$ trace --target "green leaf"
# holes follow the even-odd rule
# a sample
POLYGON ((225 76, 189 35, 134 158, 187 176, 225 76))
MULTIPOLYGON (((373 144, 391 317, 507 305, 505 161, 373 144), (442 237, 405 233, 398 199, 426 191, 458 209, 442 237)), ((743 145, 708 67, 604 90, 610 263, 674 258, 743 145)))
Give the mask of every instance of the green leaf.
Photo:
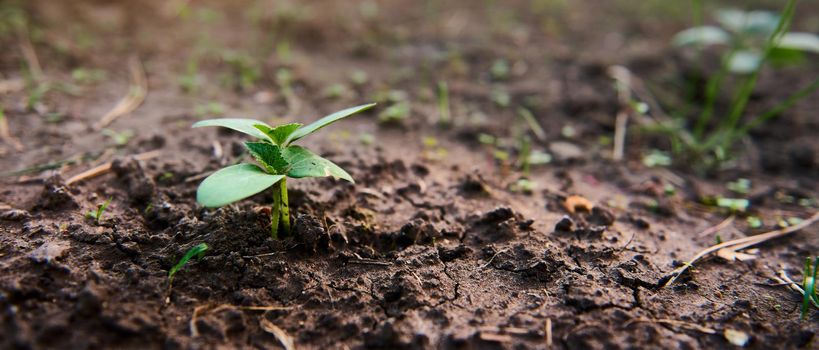
POLYGON ((673 37, 672 42, 675 46, 702 45, 723 44, 730 42, 730 35, 724 30, 715 26, 700 26, 687 29, 680 32, 673 37))
POLYGON ((194 257, 197 257, 197 259, 201 259, 204 255, 204 252, 210 248, 206 243, 200 243, 187 251, 185 255, 179 261, 169 272, 168 278, 171 282, 176 273, 184 267, 188 261, 194 257))
POLYGON ((779 15, 769 11, 749 11, 749 12, 733 9, 725 9, 717 12, 716 19, 724 27, 734 32, 762 36, 766 36, 775 31, 779 21, 779 15))
POLYGON ((758 53, 747 50, 739 50, 732 56, 728 64, 729 70, 734 73, 741 74, 748 74, 754 72, 763 62, 762 56, 758 53))
POLYGON ((197 191, 197 202, 207 207, 219 207, 249 197, 262 191, 273 185, 286 176, 282 175, 272 175, 265 172, 257 166, 253 164, 244 163, 221 169, 208 177, 201 183, 197 191))
POLYGON ((266 134, 255 127, 257 125, 263 125, 270 128, 267 124, 261 121, 252 119, 232 118, 224 118, 220 119, 213 119, 196 122, 192 127, 194 128, 210 126, 221 126, 247 134, 263 140, 273 141, 271 137, 266 134))
POLYGON ((317 155, 303 147, 297 146, 291 146, 284 149, 283 154, 284 158, 290 163, 290 167, 287 176, 295 178, 332 176, 338 178, 354 183, 353 179, 347 172, 337 165, 328 160, 317 155))
POLYGON ((289 135, 284 145, 289 144, 310 134, 332 123, 356 113, 357 113, 370 108, 376 105, 375 103, 367 104, 349 108, 333 113, 305 126, 299 128, 289 135))
POLYGON ((819 53, 819 36, 812 33, 790 32, 783 35, 777 45, 777 48, 788 49, 811 52, 815 53, 819 53))
POLYGON ((280 146, 265 142, 245 142, 244 145, 257 161, 266 169, 268 173, 275 174, 286 174, 289 162, 283 158, 281 148, 280 146))
POLYGON ((303 125, 299 123, 291 123, 287 124, 280 125, 275 128, 271 128, 266 125, 255 125, 255 127, 266 134, 278 145, 283 145, 287 138, 289 136, 300 127, 303 125))

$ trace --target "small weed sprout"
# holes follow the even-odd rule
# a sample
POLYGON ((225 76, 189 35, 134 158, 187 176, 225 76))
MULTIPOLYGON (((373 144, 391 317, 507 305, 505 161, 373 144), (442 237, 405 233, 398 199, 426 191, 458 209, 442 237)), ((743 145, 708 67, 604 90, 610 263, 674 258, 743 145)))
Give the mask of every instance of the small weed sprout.
POLYGON ((280 224, 285 236, 290 234, 290 219, 286 177, 296 178, 333 176, 354 183, 353 179, 345 170, 328 160, 319 156, 303 147, 292 145, 292 143, 328 125, 346 117, 373 107, 376 104, 367 104, 338 111, 307 125, 296 123, 286 124, 272 127, 261 121, 250 119, 235 119, 231 118, 206 120, 195 123, 192 127, 219 126, 229 128, 252 136, 262 141, 245 142, 245 146, 259 165, 246 163, 226 167, 212 174, 201 183, 197 191, 197 201, 207 207, 220 207, 247 198, 275 185, 271 215, 271 236, 277 240, 280 224))
POLYGON ((90 211, 86 213, 86 217, 94 219, 95 225, 99 225, 100 222, 105 211, 109 205, 112 199, 110 198, 98 206, 96 210, 90 211))
POLYGON ((205 251, 209 249, 209 246, 205 243, 201 243, 188 250, 184 256, 178 261, 178 263, 169 270, 168 279, 169 285, 172 284, 173 278, 175 274, 179 271, 193 258, 201 259, 204 255, 205 251))
POLYGON ((816 289, 817 275, 817 270, 819 267, 819 257, 816 257, 811 266, 811 259, 807 257, 803 277, 802 285, 804 292, 802 306, 801 304, 800 316, 803 320, 807 316, 807 312, 810 304, 819 307, 819 294, 816 289))

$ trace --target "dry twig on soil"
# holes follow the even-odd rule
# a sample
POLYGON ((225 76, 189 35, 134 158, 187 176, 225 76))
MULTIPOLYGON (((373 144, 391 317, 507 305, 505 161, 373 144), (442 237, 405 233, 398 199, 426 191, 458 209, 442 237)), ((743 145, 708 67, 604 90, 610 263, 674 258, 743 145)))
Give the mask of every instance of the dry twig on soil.
POLYGON ((718 332, 711 328, 706 327, 691 323, 676 320, 668 319, 656 319, 642 318, 638 318, 630 321, 625 324, 626 328, 627 327, 632 324, 637 323, 653 323, 664 324, 678 327, 696 331, 701 332, 707 334, 715 334, 718 332))
POLYGON ((696 254, 692 259, 670 273, 671 277, 662 287, 668 287, 691 266, 698 260, 711 253, 716 252, 721 256, 727 256, 736 255, 738 251, 763 242, 776 238, 781 237, 809 226, 819 220, 819 211, 809 218, 796 225, 791 226, 783 229, 776 230, 761 234, 737 239, 718 244, 705 249, 696 254))
POLYGON ((714 226, 707 228, 696 236, 701 237, 708 236, 712 234, 717 233, 732 224, 735 219, 735 215, 731 215, 720 223, 714 226))
POLYGON ((206 305, 200 305, 195 307, 189 325, 191 336, 195 337, 199 335, 198 327, 196 325, 197 318, 208 314, 232 309, 246 311, 268 311, 289 310, 293 307, 271 306, 241 306, 226 304, 208 304, 206 305))
MULTIPOLYGON (((76 175, 70 178, 66 181, 66 185, 70 185, 74 183, 102 175, 110 171, 112 166, 112 162, 107 162, 105 163, 93 168, 76 175)), ((162 153, 158 150, 151 151, 142 153, 133 156, 138 160, 142 161, 157 157, 162 153)))
POLYGON ((141 63, 138 58, 134 56, 129 59, 129 67, 131 78, 131 83, 128 94, 124 97, 96 123, 94 124, 93 129, 99 131, 111 124, 115 119, 132 112, 145 100, 148 88, 146 74, 141 63))
POLYGON ((260 327, 265 331, 274 335, 274 336, 282 345, 286 350, 295 350, 295 344, 294 339, 283 330, 274 324, 270 321, 266 319, 262 318, 260 321, 260 327))

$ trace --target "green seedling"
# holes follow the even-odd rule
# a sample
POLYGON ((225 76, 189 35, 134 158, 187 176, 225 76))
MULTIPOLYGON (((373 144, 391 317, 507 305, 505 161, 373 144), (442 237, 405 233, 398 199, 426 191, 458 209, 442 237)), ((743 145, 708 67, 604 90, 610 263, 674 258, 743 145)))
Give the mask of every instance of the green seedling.
POLYGON ((750 204, 747 199, 743 199, 729 198, 720 197, 716 199, 716 206, 718 207, 727 209, 732 212, 745 212, 750 204))
POLYGON ((532 194, 534 190, 537 185, 537 183, 530 180, 526 178, 520 178, 514 183, 510 185, 510 191, 517 192, 525 194, 532 194))
POLYGON ((508 107, 511 103, 511 97, 508 92, 501 88, 495 88, 491 90, 490 95, 491 100, 500 107, 508 107))
POLYGON ((373 134, 367 133, 363 133, 359 136, 359 140, 363 145, 367 146, 371 145, 375 143, 375 137, 373 134))
POLYGON ((562 136, 567 139, 571 139, 577 136, 577 132, 575 128, 573 126, 569 125, 564 125, 561 129, 561 136, 562 136))
POLYGON ((807 315, 807 312, 811 303, 816 306, 819 302, 819 293, 817 293, 816 285, 817 279, 817 270, 819 267, 819 257, 816 257, 811 267, 811 258, 806 259, 802 285, 804 291, 803 300, 800 311, 800 318, 805 319, 807 315))
POLYGON ((355 70, 350 73, 350 81, 356 86, 361 86, 365 84, 369 81, 369 77, 367 73, 365 71, 359 70, 355 70))
POLYGON ((744 178, 740 178, 735 181, 729 182, 726 187, 731 191, 740 194, 749 194, 751 187, 751 181, 744 178))
POLYGON ((201 83, 198 71, 198 59, 195 57, 191 57, 186 64, 184 72, 176 79, 179 85, 183 92, 188 93, 195 93, 201 83))
POLYGON ((748 216, 746 219, 747 222, 749 227, 752 228, 757 229, 762 227, 763 223, 762 219, 756 216, 748 216))
POLYGON ((222 116, 225 112, 225 107, 223 104, 216 102, 207 102, 209 103, 197 105, 195 108, 195 114, 197 117, 218 116, 222 116))
POLYGON ((525 120, 527 125, 532 131, 534 133, 538 140, 542 141, 546 141, 546 136, 545 132, 538 122, 533 114, 527 109, 523 108, 518 108, 518 114, 525 120))
POLYGON ((496 141, 496 138, 492 135, 484 133, 480 133, 478 136, 478 141, 483 144, 488 145, 495 145, 496 141))
POLYGON ((259 165, 244 163, 223 168, 206 178, 200 185, 197 191, 197 201, 207 207, 220 207, 247 198, 275 185, 271 215, 271 236, 277 240, 280 224, 285 236, 290 234, 290 218, 286 177, 296 178, 333 176, 354 183, 353 179, 345 170, 328 160, 319 156, 305 148, 292 143, 328 125, 346 117, 373 107, 376 104, 367 104, 338 111, 307 125, 296 123, 280 125, 274 128, 261 121, 250 119, 214 119, 197 122, 192 127, 219 126, 229 128, 252 136, 261 140, 253 142, 245 142, 245 146, 259 165))
POLYGON ((439 120, 439 124, 444 125, 450 124, 451 120, 451 112, 449 98, 449 91, 447 83, 444 81, 438 81, 438 98, 439 120))
POLYGON ((643 164, 649 168, 670 166, 672 164, 672 160, 670 156, 666 153, 662 151, 658 150, 652 150, 651 152, 643 157, 643 164))
POLYGON ((348 95, 348 91, 347 87, 343 84, 339 83, 335 83, 328 86, 322 91, 322 96, 329 99, 338 99, 348 95))
POLYGON ((105 211, 109 205, 112 199, 110 198, 98 206, 96 210, 87 212, 86 217, 94 219, 95 224, 99 225, 100 222, 105 211))
POLYGON ((381 123, 399 123, 409 117, 411 108, 409 102, 401 100, 391 105, 382 111, 378 116, 378 121, 381 123))
POLYGON ((209 249, 209 246, 205 243, 200 243, 187 251, 185 255, 178 261, 178 263, 169 270, 168 279, 169 285, 172 284, 173 279, 175 274, 178 272, 193 258, 201 259, 204 255, 205 251, 209 249))
POLYGON ((100 82, 106 79, 107 75, 106 71, 100 69, 80 68, 76 68, 71 73, 72 79, 79 84, 84 84, 88 85, 100 82))
POLYGON ((126 130, 119 132, 109 129, 104 129, 100 131, 104 135, 108 137, 118 146, 125 146, 133 137, 135 133, 131 130, 126 130))
POLYGON ((491 74, 493 79, 498 80, 504 80, 508 78, 510 74, 510 70, 509 63, 504 59, 497 59, 492 65, 490 69, 491 74))
POLYGON ((230 66, 233 74, 226 76, 226 84, 231 87, 239 88, 243 90, 248 90, 252 88, 261 77, 261 70, 257 65, 256 60, 247 54, 231 51, 225 51, 222 55, 222 60, 230 66))

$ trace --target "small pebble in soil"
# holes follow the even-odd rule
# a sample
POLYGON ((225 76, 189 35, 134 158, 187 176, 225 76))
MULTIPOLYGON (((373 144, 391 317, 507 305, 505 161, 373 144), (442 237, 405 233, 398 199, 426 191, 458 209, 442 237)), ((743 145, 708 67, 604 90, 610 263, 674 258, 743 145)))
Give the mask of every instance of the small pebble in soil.
POLYGON ((614 223, 615 219, 614 215, 609 211, 596 206, 592 208, 590 216, 588 217, 588 221, 593 224, 605 226, 610 226, 614 223))
POLYGON ((570 217, 565 215, 556 223, 555 227, 555 231, 563 233, 572 232, 574 227, 574 223, 570 217))
POLYGON ((13 221, 21 221, 30 217, 29 212, 19 209, 11 209, 7 210, 0 214, 0 220, 13 221))

